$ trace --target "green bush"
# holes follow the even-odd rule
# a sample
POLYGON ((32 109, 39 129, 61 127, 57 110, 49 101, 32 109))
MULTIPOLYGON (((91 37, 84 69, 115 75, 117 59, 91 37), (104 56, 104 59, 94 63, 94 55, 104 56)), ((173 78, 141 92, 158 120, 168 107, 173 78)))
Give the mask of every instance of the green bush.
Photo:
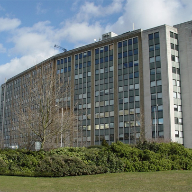
POLYGON ((110 146, 103 144, 105 146, 94 146, 86 148, 70 147, 60 148, 45 152, 46 151, 29 151, 24 149, 18 150, 5 149, 0 151, 0 175, 5 175, 37 176, 59 177, 66 176, 87 175, 105 173, 110 173, 126 171, 127 172, 138 172, 174 170, 192 170, 192 150, 184 148, 182 145, 175 143, 168 143, 140 142, 134 146, 128 145, 118 141, 118 142, 111 144, 110 146))

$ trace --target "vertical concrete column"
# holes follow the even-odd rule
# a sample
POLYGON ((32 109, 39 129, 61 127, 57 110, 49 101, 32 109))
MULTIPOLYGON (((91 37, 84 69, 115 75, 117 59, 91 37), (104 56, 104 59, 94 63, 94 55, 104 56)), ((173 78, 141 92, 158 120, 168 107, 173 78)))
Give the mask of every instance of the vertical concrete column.
POLYGON ((94 138, 95 128, 95 50, 94 46, 91 50, 91 145, 94 145, 95 141, 94 140, 95 136, 94 138))
POLYGON ((138 37, 139 53, 139 75, 140 79, 139 77, 140 91, 140 137, 141 141, 144 141, 145 137, 145 120, 144 116, 145 118, 144 109, 144 92, 143 77, 144 73, 143 75, 143 61, 142 54, 143 56, 142 49, 142 44, 141 33, 139 33, 138 37))
POLYGON ((115 40, 114 45, 114 56, 113 60, 114 72, 114 141, 116 142, 119 138, 119 132, 118 130, 119 126, 118 119, 119 115, 118 104, 118 66, 117 49, 118 49, 117 47, 117 43, 115 40))

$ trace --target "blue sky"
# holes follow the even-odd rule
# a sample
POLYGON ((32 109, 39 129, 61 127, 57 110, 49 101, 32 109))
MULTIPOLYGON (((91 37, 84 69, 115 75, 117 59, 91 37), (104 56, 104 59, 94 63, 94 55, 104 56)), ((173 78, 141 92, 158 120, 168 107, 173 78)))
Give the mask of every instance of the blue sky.
POLYGON ((94 39, 99 39, 103 33, 111 31, 120 34, 132 30, 133 22, 136 29, 145 29, 164 24, 172 25, 187 21, 192 20, 192 0, 94 0, 0 0, 0 84, 3 84, 5 78, 9 78, 50 57, 60 52, 60 50, 54 48, 55 43, 69 50, 93 42, 94 39))

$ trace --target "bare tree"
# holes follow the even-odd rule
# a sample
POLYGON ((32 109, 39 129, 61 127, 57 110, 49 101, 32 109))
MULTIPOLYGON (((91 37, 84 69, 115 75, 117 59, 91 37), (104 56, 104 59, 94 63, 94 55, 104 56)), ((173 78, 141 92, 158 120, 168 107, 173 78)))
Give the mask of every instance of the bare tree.
POLYGON ((17 125, 17 129, 20 133, 20 146, 24 146, 29 149, 34 147, 34 142, 37 141, 41 142, 41 148, 58 147, 57 143, 61 137, 60 143, 65 145, 68 140, 68 146, 72 143, 71 141, 75 130, 74 129, 76 122, 77 118, 75 114, 73 109, 70 109, 70 106, 67 105, 67 99, 70 93, 70 88, 69 83, 63 84, 60 83, 60 78, 56 77, 55 72, 51 64, 48 70, 43 67, 37 69, 31 73, 26 92, 24 97, 20 97, 16 106, 13 112, 16 118, 15 122, 13 123, 17 125))

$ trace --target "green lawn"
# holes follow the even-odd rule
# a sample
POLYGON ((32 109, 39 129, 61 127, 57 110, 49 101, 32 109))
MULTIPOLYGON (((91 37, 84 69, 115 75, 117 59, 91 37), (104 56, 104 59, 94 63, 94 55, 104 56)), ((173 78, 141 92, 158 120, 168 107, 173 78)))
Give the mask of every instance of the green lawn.
POLYGON ((40 178, 28 177, 6 176, 0 176, 0 192, 54 192, 59 191, 74 192, 97 192, 109 192, 115 192, 119 191, 121 192, 128 191, 132 192, 139 191, 158 191, 160 192, 167 191, 165 192, 172 191, 176 192, 179 191, 183 192, 192 191, 192 171, 166 171, 162 172, 147 172, 125 173, 121 173, 107 174, 87 176, 68 177, 56 178, 40 178))

